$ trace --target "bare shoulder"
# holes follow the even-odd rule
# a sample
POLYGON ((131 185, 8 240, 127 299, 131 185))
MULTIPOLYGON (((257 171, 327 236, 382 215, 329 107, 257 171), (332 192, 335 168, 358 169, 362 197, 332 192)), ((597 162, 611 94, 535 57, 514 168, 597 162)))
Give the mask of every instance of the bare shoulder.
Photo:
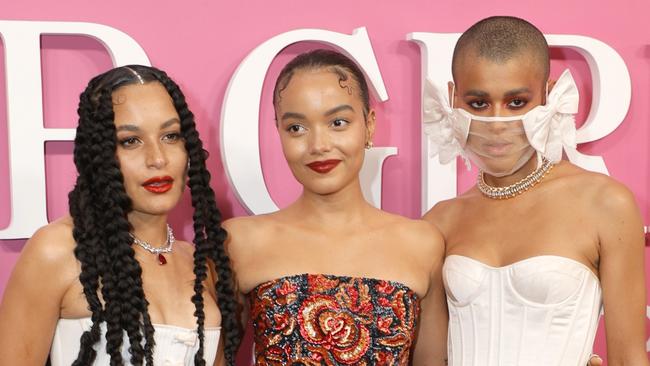
POLYGON ((66 288, 77 278, 79 269, 77 260, 74 254, 75 242, 72 233, 72 218, 64 217, 49 224, 37 230, 34 234, 26 243, 17 262, 12 275, 21 283, 23 280, 29 282, 38 277, 40 283, 52 289, 62 290, 66 288), (42 275, 47 272, 47 276, 42 275))
POLYGON ((385 226, 390 227, 398 236, 401 243, 404 244, 410 243, 418 253, 425 254, 435 254, 444 251, 444 239, 438 228, 425 220, 417 219, 411 219, 401 216, 388 213, 384 213, 391 224, 385 226))
POLYGON ((637 211, 636 201, 634 195, 625 185, 610 177, 604 174, 589 171, 567 162, 562 162, 560 176, 563 181, 563 186, 568 187, 571 192, 577 196, 582 198, 585 203, 595 209, 601 214, 610 215, 617 215, 630 210, 637 211))
POLYGON ((74 256, 75 241, 72 234, 73 228, 72 220, 68 215, 55 221, 37 230, 31 238, 27 241, 25 246, 21 255, 27 258, 31 261, 35 261, 41 265, 45 265, 54 267, 65 264, 72 260, 76 260, 74 256))
POLYGON ((437 203, 428 211, 424 215, 422 219, 435 226, 444 235, 447 230, 453 227, 458 220, 462 217, 464 211, 468 206, 471 207, 472 201, 477 198, 478 192, 474 187, 467 192, 457 197, 450 199, 441 201, 437 203))
POLYGON ((263 236, 266 231, 270 230, 273 221, 272 218, 273 214, 268 214, 266 215, 260 215, 248 216, 234 217, 223 222, 222 227, 228 232, 228 242, 235 242, 235 243, 252 239, 256 237, 263 236))
POLYGON ((236 258, 251 252, 254 250, 254 246, 259 245, 270 237, 273 237, 274 225, 274 214, 268 214, 264 215, 246 216, 232 218, 227 220, 222 223, 222 227, 227 231, 228 235, 226 242, 227 249, 230 255, 236 258))
POLYGON ((422 218, 430 223, 434 223, 442 221, 451 211, 459 208, 460 203, 457 197, 452 199, 444 200, 438 202, 425 213, 422 218))

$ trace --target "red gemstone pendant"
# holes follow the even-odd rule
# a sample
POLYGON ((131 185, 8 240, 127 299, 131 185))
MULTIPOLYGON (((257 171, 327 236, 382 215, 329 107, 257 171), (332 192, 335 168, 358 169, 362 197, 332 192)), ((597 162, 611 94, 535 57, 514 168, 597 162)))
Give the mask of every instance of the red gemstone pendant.
POLYGON ((163 265, 167 263, 166 259, 161 252, 160 254, 159 252, 158 257, 158 261, 159 265, 163 265))

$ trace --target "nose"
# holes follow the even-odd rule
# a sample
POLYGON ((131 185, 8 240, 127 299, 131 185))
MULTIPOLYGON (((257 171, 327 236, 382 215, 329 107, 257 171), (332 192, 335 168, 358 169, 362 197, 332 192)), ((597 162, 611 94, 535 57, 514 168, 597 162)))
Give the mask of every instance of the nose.
POLYGON ((152 168, 159 169, 163 167, 167 164, 167 158, 165 153, 160 143, 150 143, 146 148, 146 164, 148 168, 152 168))
POLYGON ((331 137, 329 133, 326 128, 314 128, 310 136, 310 152, 314 154, 322 154, 331 150, 332 146, 332 142, 331 137))
POLYGON ((493 122, 488 122, 487 125, 489 132, 495 134, 500 134, 507 130, 508 128, 512 123, 506 122, 497 121, 493 122))
POLYGON ((495 117, 501 117, 508 116, 509 114, 508 110, 505 108, 499 103, 494 106, 492 116, 495 117))

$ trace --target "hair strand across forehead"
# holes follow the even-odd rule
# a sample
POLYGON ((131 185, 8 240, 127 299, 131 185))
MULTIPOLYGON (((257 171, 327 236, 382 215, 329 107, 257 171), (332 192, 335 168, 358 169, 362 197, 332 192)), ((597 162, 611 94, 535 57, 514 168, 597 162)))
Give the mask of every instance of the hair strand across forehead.
POLYGON ((318 49, 300 54, 290 61, 281 71, 276 81, 273 94, 273 106, 277 108, 282 92, 288 85, 296 71, 303 70, 309 70, 326 69, 336 74, 339 78, 339 83, 342 88, 346 88, 351 92, 351 87, 345 83, 350 77, 355 81, 359 88, 359 93, 362 101, 365 117, 369 111, 370 107, 368 84, 362 71, 359 67, 353 60, 341 53, 336 51, 323 49, 318 49))

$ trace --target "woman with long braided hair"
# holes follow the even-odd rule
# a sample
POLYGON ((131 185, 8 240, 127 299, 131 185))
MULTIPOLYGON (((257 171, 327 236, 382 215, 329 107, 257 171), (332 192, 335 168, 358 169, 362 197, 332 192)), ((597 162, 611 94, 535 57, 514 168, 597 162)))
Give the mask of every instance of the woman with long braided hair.
POLYGON ((92 79, 80 97, 78 126, 75 140, 74 159, 78 174, 76 184, 69 196, 70 214, 38 230, 26 245, 8 283, 0 310, 0 365, 43 365, 50 354, 51 365, 177 365, 234 364, 234 355, 240 338, 229 260, 222 245, 225 237, 205 161, 207 156, 195 126, 194 118, 177 84, 162 71, 152 67, 133 65, 113 69, 92 79), (167 221, 169 212, 178 204, 186 183, 190 190, 193 208, 194 245, 175 239, 167 221))

